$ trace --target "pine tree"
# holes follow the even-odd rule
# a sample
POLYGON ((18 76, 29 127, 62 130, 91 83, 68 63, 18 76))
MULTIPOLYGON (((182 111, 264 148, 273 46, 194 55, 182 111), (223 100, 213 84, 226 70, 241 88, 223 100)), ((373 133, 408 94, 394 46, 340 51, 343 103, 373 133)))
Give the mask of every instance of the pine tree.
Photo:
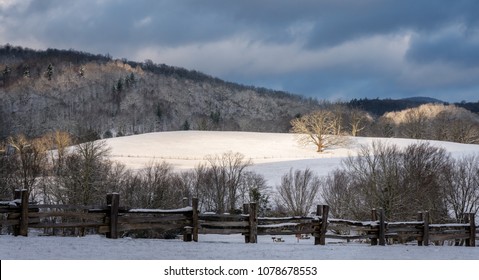
POLYGON ((51 81, 54 71, 53 65, 51 64, 49 64, 47 68, 46 75, 49 81, 51 81))

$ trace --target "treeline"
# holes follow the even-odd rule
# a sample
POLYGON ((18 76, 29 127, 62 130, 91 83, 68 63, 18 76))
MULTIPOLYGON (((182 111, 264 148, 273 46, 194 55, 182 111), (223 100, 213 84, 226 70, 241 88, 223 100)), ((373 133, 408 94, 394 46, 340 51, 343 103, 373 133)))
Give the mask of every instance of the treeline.
POLYGON ((463 221, 463 213, 476 213, 479 209, 479 157, 475 155, 470 155, 455 159, 444 149, 432 146, 426 142, 412 144, 404 148, 375 141, 371 146, 363 146, 356 157, 350 157, 343 161, 342 167, 329 174, 324 182, 323 197, 326 203, 331 206, 332 215, 337 218, 368 219, 371 209, 380 207, 384 209, 387 219, 391 221, 412 220, 418 211, 429 211, 431 222, 437 223, 455 221, 463 221))
POLYGON ((117 192, 121 194, 122 205, 132 208, 157 208, 166 209, 182 207, 184 197, 198 197, 202 211, 213 211, 219 213, 234 212, 241 208, 244 203, 257 202, 261 213, 271 210, 270 201, 270 189, 266 184, 266 180, 260 175, 246 169, 252 164, 243 155, 231 152, 208 157, 205 164, 200 165, 191 171, 175 172, 170 164, 163 162, 152 162, 140 170, 129 170, 123 165, 109 160, 109 150, 104 141, 86 142, 71 147, 71 137, 66 132, 55 132, 39 138, 29 139, 23 136, 12 137, 5 143, 0 146, 0 200, 5 201, 12 200, 15 189, 21 188, 29 191, 29 200, 49 204, 84 205, 103 205, 105 193, 117 192))
POLYGON ((324 177, 319 177, 312 169, 298 170, 292 169, 281 177, 281 184, 270 187, 263 176, 249 169, 251 162, 241 154, 232 152, 207 157, 204 163, 189 171, 176 172, 170 164, 163 162, 152 162, 140 170, 130 170, 123 165, 109 160, 109 150, 104 141, 87 142, 70 147, 71 139, 67 133, 56 132, 36 139, 28 139, 22 136, 13 137, 0 146, 0 200, 7 201, 13 199, 15 189, 22 188, 28 190, 30 201, 49 204, 84 205, 103 205, 105 193, 120 192, 122 206, 133 208, 181 208, 185 197, 199 199, 199 207, 203 212, 234 213, 241 211, 243 203, 257 202, 260 216, 280 215, 308 216, 314 205, 321 201, 330 205, 333 217, 363 220, 368 219, 372 208, 384 208, 388 221, 412 220, 418 211, 429 211, 431 222, 444 222, 461 221, 463 213, 476 213, 479 209, 479 156, 471 155, 455 159, 445 149, 432 146, 426 142, 415 143, 403 148, 375 141, 371 146, 362 146, 357 156, 351 156, 344 160, 339 168, 324 177))
MULTIPOLYGON (((399 111, 389 112, 379 117, 371 114, 364 110, 339 102, 335 103, 329 102, 322 102, 320 108, 309 114, 296 116, 292 123, 301 121, 308 123, 309 127, 322 128, 321 133, 323 139, 333 136, 341 136, 348 135, 353 136, 418 139, 447 141, 470 144, 479 144, 479 115, 476 114, 455 105, 448 105, 429 103, 416 107, 399 111)), ((293 132, 308 133, 308 129, 299 129, 293 127, 293 132)))
POLYGON ((451 103, 431 98, 416 98, 394 99, 384 98, 386 99, 378 99, 380 98, 371 99, 365 98, 357 99, 356 98, 349 101, 350 102, 345 102, 348 106, 364 110, 376 116, 381 116, 386 113, 391 112, 400 111, 413 108, 418 107, 425 104, 431 104, 429 103, 444 105, 454 105, 468 110, 474 113, 479 113, 479 102, 466 102, 466 101, 451 103))
POLYGON ((417 139, 448 141, 469 144, 479 144, 479 116, 463 108, 453 105, 431 104, 426 104, 414 108, 408 109, 398 112, 392 112, 384 114, 376 123, 376 135, 387 137, 397 137, 417 139))
POLYGON ((347 101, 347 105, 353 107, 362 109, 377 117, 381 116, 388 112, 399 111, 411 108, 417 107, 426 103, 431 103, 413 100, 403 99, 380 99, 378 98, 374 99, 362 98, 360 99, 353 99, 348 102, 347 101))

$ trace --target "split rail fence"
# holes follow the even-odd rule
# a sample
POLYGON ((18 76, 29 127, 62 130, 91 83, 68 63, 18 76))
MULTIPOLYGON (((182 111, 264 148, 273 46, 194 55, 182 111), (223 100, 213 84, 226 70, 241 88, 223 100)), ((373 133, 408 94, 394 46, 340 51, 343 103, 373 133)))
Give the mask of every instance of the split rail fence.
POLYGON ((299 238, 313 236, 315 245, 326 245, 326 239, 364 240, 374 245, 386 245, 388 241, 405 242, 415 241, 420 246, 426 246, 433 242, 440 242, 448 240, 464 241, 465 246, 476 246, 477 232, 474 213, 465 214, 465 223, 437 224, 430 224, 428 212, 419 213, 416 221, 400 222, 386 222, 383 209, 371 210, 371 221, 358 221, 339 219, 329 219, 329 205, 318 205, 315 214, 311 217, 258 217, 256 204, 252 203, 243 205, 243 214, 236 215, 199 213, 198 208, 198 199, 193 198, 190 206, 179 209, 168 210, 154 209, 127 209, 119 206, 119 194, 107 194, 105 207, 57 205, 42 205, 28 204, 27 192, 18 191, 14 200, 10 202, 0 202, 0 228, 13 228, 13 234, 27 236, 29 228, 37 228, 54 233, 59 231, 81 235, 89 233, 105 234, 108 238, 116 239, 126 232, 142 230, 169 231, 181 233, 184 241, 199 241, 198 234, 243 234, 246 243, 257 243, 257 235, 270 235, 274 236, 295 235, 299 238))

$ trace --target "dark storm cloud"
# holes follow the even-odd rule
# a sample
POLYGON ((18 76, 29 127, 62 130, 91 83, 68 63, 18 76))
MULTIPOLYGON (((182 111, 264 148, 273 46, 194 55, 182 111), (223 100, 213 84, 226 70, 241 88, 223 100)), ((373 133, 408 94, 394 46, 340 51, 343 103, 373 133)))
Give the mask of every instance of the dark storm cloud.
POLYGON ((407 58, 417 63, 448 63, 456 65, 460 67, 477 67, 479 64, 479 29, 473 30, 468 30, 463 26, 454 26, 438 34, 424 35, 413 39, 409 50, 407 54, 407 58))
POLYGON ((270 87, 322 98, 339 97, 345 99, 357 97, 396 97, 429 94, 448 99, 452 96, 459 96, 463 99, 476 100, 475 91, 479 86, 479 56, 477 50, 479 46, 479 0, 402 0, 300 0, 296 1, 258 0, 227 1, 221 0, 194 0, 172 1, 138 0, 134 1, 92 0, 75 1, 49 0, 0 0, 0 43, 11 43, 33 48, 70 48, 138 60, 151 59, 156 62, 196 69, 232 81, 270 87))

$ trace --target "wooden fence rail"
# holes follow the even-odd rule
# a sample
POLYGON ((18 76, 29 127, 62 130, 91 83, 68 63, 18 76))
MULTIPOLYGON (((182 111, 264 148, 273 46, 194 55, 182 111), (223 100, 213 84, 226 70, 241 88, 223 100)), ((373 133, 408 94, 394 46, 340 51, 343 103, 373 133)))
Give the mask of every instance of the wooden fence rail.
POLYGON ((29 205, 24 198, 25 194, 20 192, 14 201, 0 203, 0 227, 12 227, 15 235, 28 235, 28 228, 38 228, 49 229, 53 233, 59 230, 80 235, 91 233, 105 234, 109 238, 116 239, 126 232, 147 231, 182 233, 184 241, 198 241, 198 234, 243 234, 246 243, 257 243, 257 235, 295 235, 299 238, 313 236, 315 245, 326 245, 326 238, 349 240, 361 239, 369 241, 373 245, 386 245, 387 241, 404 242, 416 241, 419 246, 427 246, 432 242, 441 242, 447 240, 463 240, 466 246, 475 246, 476 234, 475 214, 465 214, 465 223, 437 224, 429 224, 429 212, 418 213, 416 221, 398 222, 386 222, 383 209, 371 211, 371 221, 359 221, 329 218, 329 205, 318 205, 316 215, 309 217, 258 217, 256 203, 244 204, 243 214, 236 215, 200 213, 198 209, 198 199, 193 198, 191 204, 179 209, 166 210, 158 209, 127 209, 119 206, 120 199, 117 193, 108 194, 106 198, 106 206, 37 205, 29 205))

